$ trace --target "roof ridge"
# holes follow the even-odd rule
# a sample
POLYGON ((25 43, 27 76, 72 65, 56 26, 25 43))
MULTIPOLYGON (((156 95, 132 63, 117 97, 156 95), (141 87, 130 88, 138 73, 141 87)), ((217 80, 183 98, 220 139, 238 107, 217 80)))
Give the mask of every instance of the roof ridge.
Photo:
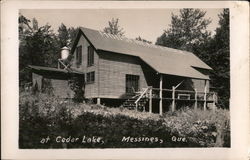
POLYGON ((140 45, 152 48, 155 48, 165 50, 172 51, 176 53, 185 54, 190 53, 190 52, 182 50, 171 48, 164 46, 154 44, 150 44, 146 42, 141 41, 131 38, 125 37, 127 36, 114 35, 109 33, 105 33, 105 32, 101 30, 97 30, 89 28, 84 27, 80 27, 80 28, 87 29, 93 31, 98 32, 102 37, 109 38, 116 40, 120 40, 131 43, 140 45))
POLYGON ((147 43, 147 42, 140 41, 132 38, 129 38, 125 36, 116 35, 108 33, 105 33, 105 32, 101 30, 97 30, 85 27, 79 27, 85 29, 86 29, 97 32, 102 36, 106 38, 111 38, 117 40, 122 40, 127 42, 131 42, 133 43, 134 41, 136 45, 137 44, 145 46, 149 46, 153 48, 156 48, 165 50, 169 50, 179 53, 185 53, 183 54, 191 53, 191 52, 183 50, 172 48, 160 45, 147 43))
POLYGON ((99 30, 94 30, 92 29, 90 30, 97 31, 102 37, 114 39, 117 40, 119 40, 127 42, 136 44, 149 47, 154 48, 165 50, 170 50, 178 53, 185 54, 187 53, 187 51, 181 50, 176 49, 163 46, 149 43, 141 41, 131 38, 130 38, 124 36, 116 35, 99 30))

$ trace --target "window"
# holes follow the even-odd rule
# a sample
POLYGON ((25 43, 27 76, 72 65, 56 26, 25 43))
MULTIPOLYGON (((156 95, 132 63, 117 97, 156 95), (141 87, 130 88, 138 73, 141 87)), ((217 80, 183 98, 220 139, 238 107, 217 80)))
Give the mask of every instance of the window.
POLYGON ((133 93, 139 90, 139 76, 137 75, 132 75, 126 74, 126 93, 133 93))
POLYGON ((95 80, 95 72, 91 72, 87 73, 87 78, 86 82, 89 83, 93 83, 95 80))
POLYGON ((92 46, 88 46, 88 61, 87 65, 90 66, 94 65, 94 50, 92 46))
POLYGON ((77 66, 81 65, 82 63, 82 46, 78 46, 76 49, 76 62, 77 66))

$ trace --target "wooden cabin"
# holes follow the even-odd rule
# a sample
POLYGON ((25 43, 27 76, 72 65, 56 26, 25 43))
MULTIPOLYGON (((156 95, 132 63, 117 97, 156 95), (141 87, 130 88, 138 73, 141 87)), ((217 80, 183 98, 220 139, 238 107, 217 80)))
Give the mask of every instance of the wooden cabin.
MULTIPOLYGON (((167 105, 174 110, 178 100, 193 101, 196 108, 200 101, 204 109, 208 108, 209 80, 209 72, 211 68, 191 52, 184 51, 155 45, 127 38, 109 34, 99 31, 86 28, 80 28, 70 53, 73 57, 70 69, 76 74, 80 74, 85 82, 84 88, 84 97, 90 99, 95 99, 99 104, 109 99, 134 100, 137 109, 140 100, 146 97, 149 98, 148 111, 153 112, 152 104, 155 99, 159 106, 158 111, 161 113, 169 108, 164 110, 163 106, 167 105)), ((40 75, 46 77, 45 73, 52 69, 47 67, 31 66, 33 70, 34 78, 40 75)), ((54 73, 60 74, 59 79, 66 81, 67 77, 64 72, 68 72, 64 65, 64 69, 55 69, 54 73)), ((53 77, 48 77, 48 75, 57 75, 52 73, 47 75, 47 77, 53 79, 53 77)), ((67 88, 67 84, 64 82, 65 88, 67 88)), ((214 99, 210 100, 214 105, 214 99)))

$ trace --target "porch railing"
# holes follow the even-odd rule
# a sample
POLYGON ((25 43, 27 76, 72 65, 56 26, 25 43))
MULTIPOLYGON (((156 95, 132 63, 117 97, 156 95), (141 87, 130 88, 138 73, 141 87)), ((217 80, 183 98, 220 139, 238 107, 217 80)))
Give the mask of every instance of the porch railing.
POLYGON ((147 94, 148 94, 151 89, 152 91, 152 87, 150 86, 146 88, 140 95, 135 102, 136 106, 136 111, 138 108, 138 102, 144 97, 148 97, 147 94))
POLYGON ((147 98, 149 98, 149 112, 152 112, 152 99, 159 99, 160 101, 165 100, 171 101, 171 111, 175 111, 176 107, 176 102, 179 101, 185 101, 194 102, 194 108, 196 111, 198 104, 199 103, 203 103, 203 110, 205 110, 207 109, 207 105, 208 103, 212 103, 212 109, 215 110, 216 108, 215 103, 216 105, 217 99, 217 94, 214 92, 199 91, 195 90, 194 91, 186 90, 180 90, 173 86, 172 89, 166 89, 154 88, 150 87, 146 90, 143 93, 140 97, 140 98, 144 96, 142 95, 147 95, 147 98))

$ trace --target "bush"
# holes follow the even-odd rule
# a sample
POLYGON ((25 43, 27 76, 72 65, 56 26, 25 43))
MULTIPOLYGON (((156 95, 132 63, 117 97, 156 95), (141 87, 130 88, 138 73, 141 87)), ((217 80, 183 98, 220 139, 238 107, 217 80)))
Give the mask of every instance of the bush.
POLYGON ((71 75, 70 80, 69 78, 68 83, 71 89, 74 93, 74 98, 72 99, 76 102, 83 102, 84 98, 84 92, 83 87, 85 87, 84 85, 84 81, 83 81, 81 76, 71 75))
POLYGON ((32 96, 28 93, 20 93, 20 121, 19 144, 20 148, 123 148, 144 147, 144 148, 155 147, 230 147, 230 132, 229 111, 220 109, 214 113, 211 111, 192 110, 188 109, 180 110, 174 113, 167 113, 162 116, 145 112, 138 112, 124 108, 110 108, 105 106, 92 104, 81 104, 75 103, 69 100, 64 100, 44 94, 39 94, 32 96), (59 136, 64 137, 79 137, 80 141, 69 143, 58 143, 54 140, 59 136), (81 143, 84 136, 89 140, 94 138, 101 137, 104 143, 81 143), (40 140, 49 136, 51 140, 47 143, 40 143, 40 140), (121 140, 125 138, 127 141, 129 136, 138 142, 126 142, 121 140), (155 142, 144 142, 152 137, 155 142), (163 140, 162 144, 159 140, 163 140))

